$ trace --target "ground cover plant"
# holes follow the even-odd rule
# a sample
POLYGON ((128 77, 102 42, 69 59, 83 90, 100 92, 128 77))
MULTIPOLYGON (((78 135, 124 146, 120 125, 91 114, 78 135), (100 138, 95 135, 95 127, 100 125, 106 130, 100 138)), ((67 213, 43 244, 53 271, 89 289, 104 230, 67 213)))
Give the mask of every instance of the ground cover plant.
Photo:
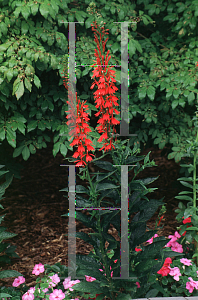
MULTIPOLYGON (((131 123, 131 128, 137 133, 137 137, 131 138, 126 147, 124 141, 114 140, 115 127, 120 122, 113 116, 120 113, 114 106, 119 106, 116 82, 120 81, 119 77, 120 73, 111 67, 100 66, 116 62, 116 58, 109 56, 109 50, 105 53, 107 45, 115 54, 118 50, 117 42, 111 47, 111 40, 103 39, 110 28, 112 36, 117 32, 117 27, 107 22, 108 27, 105 31, 103 19, 106 15, 102 9, 114 13, 106 3, 100 11, 96 2, 86 3, 88 17, 86 25, 95 31, 95 49, 96 65, 92 77, 96 77, 90 89, 97 87, 96 91, 89 94, 83 93, 77 101, 76 110, 72 108, 72 103, 68 101, 68 106, 63 105, 61 115, 71 106, 69 118, 76 118, 77 126, 70 132, 72 120, 63 121, 63 125, 49 114, 46 119, 46 110, 53 112, 55 107, 51 101, 61 100, 57 106, 61 106, 64 95, 57 92, 57 88, 49 90, 49 82, 45 83, 41 95, 32 92, 32 80, 38 90, 41 86, 39 77, 35 73, 35 69, 43 79, 42 72, 48 73, 53 68, 59 70, 59 75, 64 72, 60 57, 56 58, 66 45, 59 45, 59 41, 64 42, 64 34, 55 34, 57 42, 56 47, 61 49, 54 49, 53 34, 37 33, 32 29, 34 21, 27 19, 31 15, 36 16, 39 8, 40 20, 47 19, 42 24, 37 23, 39 30, 41 25, 48 31, 53 18, 60 23, 58 12, 68 5, 52 3, 48 8, 45 2, 41 4, 29 2, 27 6, 19 2, 4 1, 2 29, 3 34, 1 48, 3 66, 1 70, 3 76, 1 80, 1 104, 2 110, 0 136, 4 146, 8 143, 15 149, 13 156, 22 155, 25 160, 38 149, 47 146, 43 139, 49 141, 48 136, 44 133, 45 129, 58 131, 54 138, 54 156, 60 150, 64 156, 73 145, 78 147, 71 160, 80 168, 81 178, 89 181, 89 190, 80 186, 76 186, 76 193, 86 193, 90 198, 78 197, 77 204, 84 207, 107 207, 111 205, 120 206, 121 193, 117 190, 123 187, 128 188, 121 180, 124 165, 133 164, 134 178, 129 184, 129 214, 135 214, 129 227, 129 274, 131 279, 120 279, 116 286, 112 276, 119 276, 120 262, 120 243, 106 233, 111 222, 119 232, 121 229, 117 211, 106 210, 97 212, 92 210, 89 218, 77 212, 77 218, 87 226, 94 229, 95 233, 88 236, 82 233, 76 235, 94 246, 94 252, 85 257, 77 256, 77 274, 86 276, 84 282, 71 282, 69 276, 61 284, 57 274, 50 273, 53 284, 46 282, 46 277, 37 291, 38 286, 28 291, 25 285, 22 290, 23 299, 43 298, 50 288, 50 293, 46 294, 46 299, 71 299, 70 295, 64 292, 63 286, 73 292, 76 300, 86 291, 90 292, 90 298, 100 294, 98 299, 102 299, 106 296, 114 300, 118 292, 117 298, 131 299, 131 297, 150 297, 158 295, 196 295, 198 287, 196 279, 197 275, 197 264, 191 260, 197 257, 197 243, 196 170, 197 142, 192 142, 197 129, 191 119, 196 91, 196 47, 195 36, 196 18, 192 17, 190 22, 186 15, 196 14, 196 4, 185 1, 173 4, 168 1, 164 4, 160 1, 148 1, 144 3, 140 0, 129 6, 134 8, 132 29, 134 33, 129 41, 129 54, 133 58, 132 67, 137 68, 137 74, 132 70, 133 82, 133 89, 130 95, 130 120, 141 119, 137 114, 144 115, 140 129, 135 128, 131 123), (190 201, 187 208, 180 203, 178 220, 183 220, 185 226, 181 228, 181 234, 175 232, 168 243, 166 237, 157 237, 157 230, 146 232, 146 223, 163 203, 162 200, 149 199, 147 194, 154 189, 145 187, 156 179, 151 177, 143 180, 135 180, 136 175, 147 167, 153 166, 148 154, 145 158, 136 156, 140 142, 147 142, 149 133, 161 149, 168 143, 174 146, 168 157, 178 161, 185 155, 193 154, 193 165, 186 165, 193 173, 193 177, 183 179, 181 183, 194 191, 184 191, 179 199, 190 201), (163 55, 158 58, 158 50, 150 53, 151 57, 147 65, 147 49, 151 51, 146 38, 141 32, 136 32, 138 22, 142 22, 146 26, 153 23, 149 15, 157 14, 161 18, 167 10, 164 21, 175 22, 174 34, 179 28, 178 39, 190 34, 191 41, 187 50, 179 45, 175 44, 174 35, 167 37, 166 49, 162 49, 163 55), (33 50, 29 51, 23 46, 24 36, 18 38, 16 43, 4 25, 14 26, 14 33, 18 34, 18 23, 25 38, 28 31, 49 45, 35 47, 35 40, 31 37, 31 46, 33 50), (97 148, 104 153, 103 158, 106 151, 111 153, 114 165, 94 158, 93 151, 97 148), (87 113, 99 109, 95 116, 99 116, 97 134, 88 124, 89 118, 87 113), (86 165, 91 161, 108 173, 96 173, 92 178, 86 165), (184 257, 183 249, 187 250, 186 242, 195 246, 188 253, 188 258, 184 257), (20 102, 12 102, 9 98, 11 92, 20 102), (16 148, 16 130, 25 136, 18 135, 19 147, 16 148), (114 203, 103 201, 104 196, 114 199, 114 203), (141 43, 136 40, 137 35, 143 36, 145 40, 141 43), (182 20, 186 17, 187 21, 177 23, 179 13, 182 20), (78 135, 69 144, 71 133, 78 135), (186 150, 186 137, 191 145, 190 149, 186 150), (165 90, 165 96, 157 94, 159 86, 161 92, 165 90), (145 56, 135 56, 135 49, 145 56), (9 9, 16 18, 12 19, 8 13, 9 9), (135 9, 143 7, 144 11, 139 10, 139 17, 135 9), (105 241, 109 241, 109 247, 105 250, 105 241), (177 286, 174 282, 181 279, 182 283, 177 286), (171 257, 181 256, 172 262, 171 257), (145 77, 147 67, 151 72, 145 77), (141 112, 138 106, 138 101, 141 101, 141 112), (170 73, 165 73, 168 64, 170 73), (138 288, 144 285, 144 292, 138 288), (158 275, 174 277, 162 278, 158 275), (138 163, 144 159, 143 166, 138 163), (193 194, 193 198, 188 196, 189 192, 193 194), (91 104, 92 100, 96 102, 95 106, 91 104), (59 288, 53 289, 57 283, 59 288), (32 93, 29 100, 28 92, 32 93), (192 222, 193 226, 185 225, 192 222), (15 20, 20 15, 22 19, 15 20), (36 120, 30 119, 36 115, 36 120), (82 100, 89 99, 90 103, 82 100), (194 70, 190 69, 194 63, 194 70), (191 181, 192 185, 184 181, 191 181), (181 238, 180 244, 176 241, 181 238), (168 289, 162 286, 168 285, 168 289), (34 107, 37 102, 38 108, 34 107), (184 52, 184 56, 179 55, 184 52)), ((121 10, 117 4, 116 9, 120 20, 128 20, 127 11, 121 10)), ((80 82, 86 91, 85 76, 93 70, 83 70, 80 82)), ((38 275, 45 270, 43 264, 35 265, 34 274, 38 275)), ((73 10, 76 20, 82 20, 87 16, 73 10)), ((18 290, 12 289, 10 294, 17 299, 22 297, 18 290)), ((24 284, 24 278, 20 277, 14 281, 14 287, 24 284)), ((161 36, 156 32, 160 38, 156 41, 154 34, 149 37, 159 46, 161 36)), ((60 273, 60 267, 54 266, 53 271, 60 273)), ((159 19, 156 17, 156 24, 160 29, 159 19)), ((3 288, 1 292, 6 296, 7 290, 3 288)), ((56 107, 58 116, 61 110, 56 107)), ((68 21, 73 21, 69 14, 68 21)), ((5 168, 10 169, 8 163, 5 168)), ((61 14, 61 23, 64 18, 61 14)), ((118 35, 118 41, 122 38, 118 35)))

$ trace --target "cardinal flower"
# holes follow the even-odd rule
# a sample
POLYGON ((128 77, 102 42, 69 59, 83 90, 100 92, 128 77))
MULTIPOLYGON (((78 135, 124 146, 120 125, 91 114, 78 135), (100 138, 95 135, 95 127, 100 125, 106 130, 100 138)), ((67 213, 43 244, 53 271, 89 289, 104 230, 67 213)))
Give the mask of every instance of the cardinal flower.
POLYGON ((97 49, 95 49, 95 54, 96 60, 94 60, 95 64, 92 66, 96 66, 93 72, 92 78, 98 78, 98 80, 95 80, 91 87, 92 90, 96 85, 97 89, 93 94, 96 104, 96 108, 99 108, 99 111, 94 116, 100 116, 98 122, 100 125, 96 128, 98 132, 102 134, 98 141, 99 142, 105 141, 102 148, 100 150, 104 149, 104 151, 112 150, 112 146, 115 150, 115 148, 112 142, 113 137, 110 136, 111 132, 111 126, 113 126, 113 133, 117 132, 116 131, 114 126, 120 123, 120 122, 114 118, 113 114, 120 114, 113 106, 119 106, 118 102, 117 104, 118 98, 113 94, 119 89, 115 86, 114 82, 116 82, 115 77, 115 72, 108 64, 111 57, 109 54, 111 52, 108 50, 105 57, 105 46, 108 39, 109 38, 103 39, 105 34, 108 34, 108 29, 104 30, 104 26, 99 29, 95 21, 93 26, 92 24, 92 31, 94 31, 95 41, 97 45, 97 49), (101 29, 102 31, 102 36, 101 33, 101 29))
MULTIPOLYGON (((70 145, 71 147, 75 146, 79 146, 78 147, 77 151, 73 154, 74 159, 79 157, 79 160, 74 161, 77 162, 76 166, 85 166, 87 161, 88 162, 93 160, 92 156, 94 156, 95 155, 89 153, 89 151, 94 151, 93 142, 89 139, 88 135, 91 130, 88 124, 89 119, 88 115, 86 112, 87 108, 88 110, 88 105, 85 105, 86 101, 82 101, 78 98, 77 97, 77 92, 76 95, 76 111, 74 105, 73 94, 71 92, 67 94, 70 101, 67 101, 68 105, 70 105, 71 108, 68 112, 70 113, 65 117, 71 120, 68 120, 67 125, 71 125, 70 126, 71 129, 69 133, 71 137, 69 141, 74 137, 73 141, 70 145)), ((68 81, 64 80, 64 85, 68 90, 68 81)), ((65 75, 65 78, 67 78, 67 75, 65 75)))

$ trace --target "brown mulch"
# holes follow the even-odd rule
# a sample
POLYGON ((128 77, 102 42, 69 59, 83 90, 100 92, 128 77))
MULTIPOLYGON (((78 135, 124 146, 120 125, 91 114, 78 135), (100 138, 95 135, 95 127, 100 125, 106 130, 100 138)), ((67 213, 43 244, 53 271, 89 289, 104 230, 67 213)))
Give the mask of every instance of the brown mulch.
MULTIPOLYGON (((6 190, 5 197, 1 202, 4 208, 0 215, 7 213, 1 226, 7 227, 7 231, 19 234, 15 237, 4 242, 17 246, 16 251, 20 258, 16 258, 12 259, 12 265, 5 265, 2 270, 15 270, 23 274, 26 279, 26 285, 30 287, 35 284, 36 276, 31 274, 34 265, 40 263, 53 265, 58 262, 67 266, 68 264, 67 254, 68 250, 68 243, 66 234, 68 233, 68 217, 61 217, 61 215, 68 213, 68 200, 63 195, 67 196, 67 192, 60 192, 60 190, 68 186, 68 168, 59 166, 62 164, 69 164, 59 152, 55 158, 52 154, 53 142, 49 142, 47 148, 39 150, 26 161, 19 157, 15 159, 25 167, 21 172, 21 179, 14 178, 13 182, 10 187, 6 190)), ((174 233, 176 229, 179 225, 175 219, 176 215, 174 211, 178 204, 178 200, 173 198, 182 190, 177 182, 177 178, 180 177, 179 171, 180 167, 173 160, 169 161, 165 156, 161 156, 161 150, 151 148, 143 151, 141 154, 146 154, 151 150, 150 159, 154 159, 158 167, 146 168, 138 178, 154 177, 160 175, 157 181, 148 186, 159 188, 149 196, 153 199, 160 199, 165 196, 164 202, 167 202, 167 211, 161 223, 164 227, 158 234, 162 236, 167 236, 174 233)), ((92 246, 77 238, 76 241, 76 254, 88 254, 92 248, 92 246)), ((94 232, 87 228, 80 222, 76 219, 76 228, 77 232, 83 231, 87 233, 94 232)), ((7 287, 12 285, 13 278, 1 279, 0 284, 7 287)), ((157 216, 157 212, 147 224, 150 229, 154 229, 154 224, 157 216)), ((116 229, 112 226, 109 232, 119 241, 116 229)), ((97 171, 97 167, 91 164, 91 171, 97 171)), ((76 184, 82 183, 76 174, 76 184)), ((67 157, 69 157, 73 154, 69 151, 67 157)))

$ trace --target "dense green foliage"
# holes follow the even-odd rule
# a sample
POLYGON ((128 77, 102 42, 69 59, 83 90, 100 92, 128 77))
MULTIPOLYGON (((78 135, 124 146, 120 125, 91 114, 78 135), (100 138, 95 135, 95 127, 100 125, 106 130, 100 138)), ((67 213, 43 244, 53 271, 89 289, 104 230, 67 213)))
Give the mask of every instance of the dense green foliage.
MULTIPOLYGON (((197 1, 153 0, 144 0, 131 1, 117 0, 111 3, 105 0, 99 0, 92 3, 88 0, 75 2, 57 0, 47 1, 25 1, 1 0, 0 5, 0 121, 0 138, 4 147, 7 143, 14 148, 13 157, 21 155, 25 161, 39 149, 47 147, 46 142, 50 141, 49 135, 54 131, 54 157, 59 151, 65 156, 69 147, 65 114, 68 107, 66 103, 67 93, 63 86, 63 61, 67 62, 68 46, 68 23, 61 22, 82 22, 76 25, 76 60, 77 92, 81 99, 87 99, 90 107, 89 114, 94 113, 94 106, 93 92, 90 88, 92 82, 91 77, 93 69, 82 65, 89 65, 93 63, 95 46, 91 29, 91 24, 94 20, 106 22, 106 26, 110 32, 107 47, 111 51, 112 57, 109 64, 121 65, 121 24, 113 22, 129 22, 129 105, 130 133, 137 133, 137 137, 132 137, 134 142, 139 141, 141 146, 146 143, 149 147, 155 144, 161 149, 166 146, 173 147, 172 152, 168 157, 179 161, 186 148, 186 139, 192 138, 195 133, 192 124, 191 117, 194 111, 198 91, 197 86, 197 69, 196 64, 198 51, 197 32, 196 25, 198 12, 197 7, 197 1)), ((120 82, 120 67, 115 67, 117 74, 117 87, 120 82)))

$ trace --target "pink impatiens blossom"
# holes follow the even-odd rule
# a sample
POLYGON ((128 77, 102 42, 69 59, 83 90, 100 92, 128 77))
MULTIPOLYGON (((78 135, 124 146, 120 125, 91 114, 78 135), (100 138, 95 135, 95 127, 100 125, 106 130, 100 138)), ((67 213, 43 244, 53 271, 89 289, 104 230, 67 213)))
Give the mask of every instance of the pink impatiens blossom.
POLYGON ((15 279, 12 285, 14 286, 12 287, 17 287, 21 284, 25 282, 25 278, 22 276, 17 277, 19 278, 15 278, 15 279))
POLYGON ((52 281, 52 282, 49 283, 49 287, 53 286, 51 287, 53 287, 57 286, 55 285, 60 282, 60 279, 56 273, 55 275, 51 276, 49 276, 52 281))
POLYGON ((151 244, 153 243, 153 238, 158 237, 158 234, 155 234, 154 237, 153 237, 145 242, 149 242, 147 243, 151 244))
POLYGON ((186 258, 182 258, 181 260, 180 258, 180 262, 187 266, 188 266, 192 265, 191 260, 190 260, 186 258))
POLYGON ((171 250, 179 253, 183 253, 183 250, 182 245, 177 242, 173 242, 171 248, 171 250))
POLYGON ((91 282, 95 280, 96 280, 96 278, 89 276, 85 275, 86 279, 87 282, 91 282))
POLYGON ((189 282, 187 282, 186 285, 186 289, 188 289, 190 293, 192 293, 195 287, 195 289, 198 289, 198 281, 194 281, 191 277, 187 278, 191 281, 189 282))
POLYGON ((170 270, 169 275, 173 276, 173 278, 177 281, 179 281, 179 276, 181 276, 180 269, 178 267, 170 268, 169 266, 170 270))
POLYGON ((65 295, 60 288, 59 290, 57 289, 56 288, 53 292, 53 293, 50 294, 49 299, 50 300, 61 300, 65 298, 65 295))
POLYGON ((43 266, 40 262, 39 264, 36 264, 32 272, 32 274, 39 275, 39 274, 44 272, 45 271, 44 266, 44 264, 43 266))
POLYGON ((33 288, 34 287, 30 288, 22 297, 22 300, 34 300, 34 295, 35 287, 33 288))
POLYGON ((81 282, 80 281, 80 280, 71 281, 71 277, 70 275, 67 279, 66 277, 63 283, 64 288, 67 289, 69 288, 70 291, 74 291, 73 290, 71 287, 77 283, 81 282))

